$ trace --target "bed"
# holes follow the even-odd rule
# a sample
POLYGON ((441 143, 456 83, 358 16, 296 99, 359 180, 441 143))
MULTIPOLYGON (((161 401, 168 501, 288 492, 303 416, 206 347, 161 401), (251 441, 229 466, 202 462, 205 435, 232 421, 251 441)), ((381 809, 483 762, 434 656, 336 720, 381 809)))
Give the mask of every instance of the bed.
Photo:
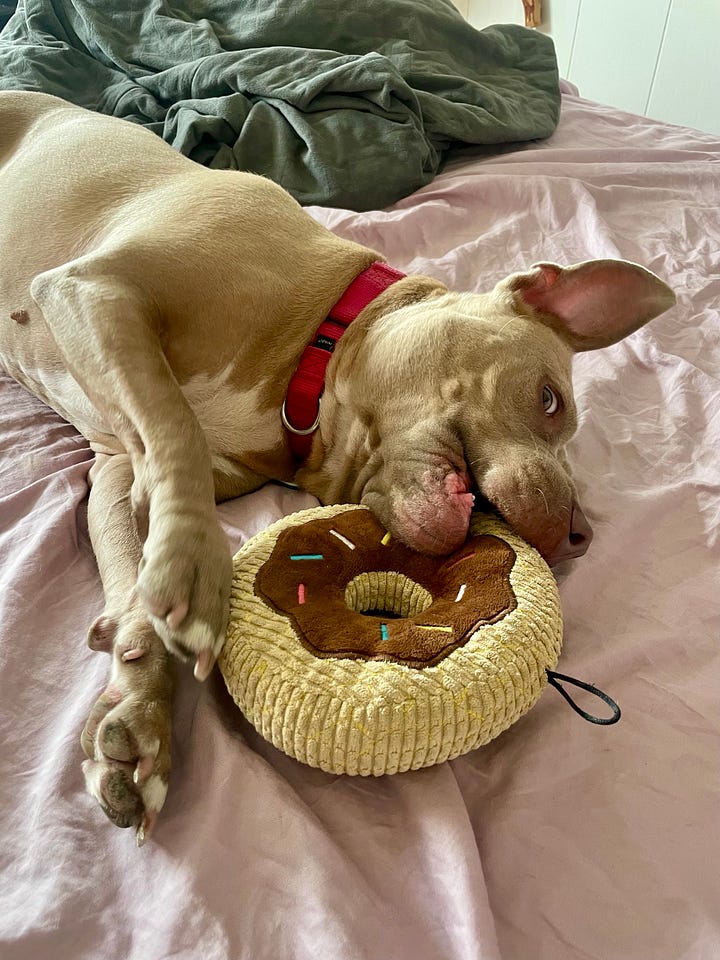
MULTIPOLYGON (((178 681, 171 790, 152 843, 137 851, 131 832, 114 829, 83 790, 79 730, 106 677, 108 659, 84 646, 84 632, 102 608, 101 587, 87 535, 85 514, 90 451, 74 430, 5 376, 0 379, 0 682, 2 842, 0 846, 0 953, 5 960, 197 960, 308 960, 320 957, 341 960, 709 960, 720 955, 718 700, 720 462, 720 142, 695 131, 656 123, 583 100, 565 83, 559 129, 547 140, 491 152, 457 151, 431 184, 384 210, 362 213, 313 206, 312 215, 338 233, 373 246, 400 270, 429 273, 457 289, 484 290, 504 275, 543 258, 567 264, 595 256, 638 261, 669 281, 679 305, 616 347, 577 357, 574 376, 581 423, 570 452, 583 503, 597 534, 588 556, 557 572, 566 622, 561 670, 597 684, 619 701, 624 718, 612 728, 586 724, 549 688, 531 712, 491 744, 460 759, 422 771, 376 779, 338 777, 302 766, 264 742, 235 709, 217 675, 201 687, 183 670, 178 681)), ((315 503, 307 494, 272 485, 218 508, 234 549, 279 517, 315 503)))

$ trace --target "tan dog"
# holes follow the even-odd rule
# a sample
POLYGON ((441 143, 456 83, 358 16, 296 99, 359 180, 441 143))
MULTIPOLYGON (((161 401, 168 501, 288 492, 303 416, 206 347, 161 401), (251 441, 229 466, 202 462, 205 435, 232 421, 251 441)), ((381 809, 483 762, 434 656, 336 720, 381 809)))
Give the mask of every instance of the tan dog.
POLYGON ((208 676, 223 640, 231 574, 228 546, 216 518, 215 501, 252 491, 270 478, 296 482, 324 502, 367 503, 394 535, 422 551, 449 552, 464 540, 475 486, 550 562, 584 552, 590 537, 562 451, 576 424, 570 372, 572 352, 612 344, 673 304, 674 296, 660 280, 640 267, 619 261, 593 261, 567 269, 546 263, 510 277, 486 295, 451 293, 431 278, 404 278, 379 295, 350 327, 332 354, 311 454, 300 465, 291 453, 280 412, 289 381, 307 343, 353 279, 380 258, 372 251, 336 237, 313 221, 281 188, 258 176, 200 168, 141 127, 88 112, 41 94, 0 93, 0 365, 85 434, 98 457, 91 471, 89 522, 107 605, 89 633, 91 646, 112 652, 112 680, 93 709, 82 737, 87 785, 114 823, 136 826, 142 842, 164 801, 168 779, 171 684, 168 652, 196 658, 196 676, 208 676))

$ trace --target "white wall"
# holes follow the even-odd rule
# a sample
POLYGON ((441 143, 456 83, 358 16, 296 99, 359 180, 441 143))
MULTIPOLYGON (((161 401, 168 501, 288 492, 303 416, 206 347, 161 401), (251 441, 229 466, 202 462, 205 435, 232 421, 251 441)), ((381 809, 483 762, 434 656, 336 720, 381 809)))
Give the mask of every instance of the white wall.
MULTIPOLYGON (((551 35, 555 42, 561 75, 575 83, 584 97, 670 122, 692 126, 720 136, 720 0, 542 0, 543 24, 540 30, 551 35)), ((471 24, 479 28, 495 23, 524 23, 522 0, 454 0, 471 24)))
POLYGON ((454 4, 463 15, 467 19, 469 19, 469 10, 470 0, 451 0, 454 4))

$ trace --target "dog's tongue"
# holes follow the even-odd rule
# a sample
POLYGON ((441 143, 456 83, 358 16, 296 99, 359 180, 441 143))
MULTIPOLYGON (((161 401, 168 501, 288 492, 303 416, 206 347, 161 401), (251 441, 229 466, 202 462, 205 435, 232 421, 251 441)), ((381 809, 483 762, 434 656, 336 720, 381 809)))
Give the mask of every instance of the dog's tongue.
POLYGON ((447 475, 442 486, 431 485, 421 493, 406 501, 397 519, 398 532, 406 543, 413 548, 424 553, 445 555, 459 549, 467 537, 474 498, 472 493, 468 492, 468 484, 461 476, 454 472, 447 475))

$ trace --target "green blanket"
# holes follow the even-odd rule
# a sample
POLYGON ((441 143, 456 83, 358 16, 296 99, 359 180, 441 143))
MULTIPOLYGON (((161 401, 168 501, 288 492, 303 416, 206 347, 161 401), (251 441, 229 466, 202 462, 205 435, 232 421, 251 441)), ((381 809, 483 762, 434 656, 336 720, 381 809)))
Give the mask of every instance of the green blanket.
POLYGON ((448 0, 172 0, 22 0, 0 36, 0 89, 42 90, 95 110, 146 125, 182 153, 207 166, 255 171, 278 181, 303 204, 322 204, 362 210, 385 206, 431 181, 451 144, 496 144, 546 137, 555 129, 559 113, 558 72, 551 39, 512 24, 477 31, 466 22, 448 0))

